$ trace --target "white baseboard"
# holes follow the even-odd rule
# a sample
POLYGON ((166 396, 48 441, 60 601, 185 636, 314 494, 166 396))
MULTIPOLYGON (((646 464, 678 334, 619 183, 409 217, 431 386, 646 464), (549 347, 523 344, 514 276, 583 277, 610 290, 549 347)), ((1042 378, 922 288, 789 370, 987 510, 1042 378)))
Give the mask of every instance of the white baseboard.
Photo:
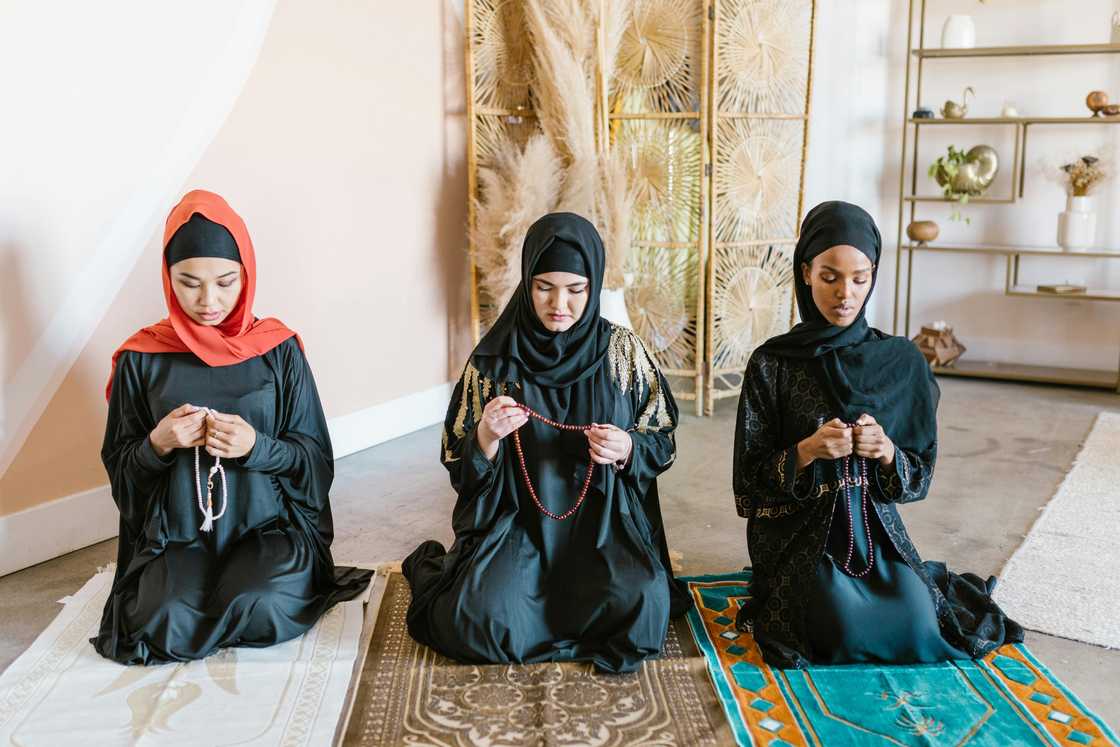
MULTIPOLYGON (((118 535, 119 516, 108 485, 61 498, 12 514, 0 517, 0 577, 118 535)), ((453 387, 450 382, 430 389, 378 404, 357 412, 329 419, 328 426, 337 459, 443 421, 453 387)))
POLYGON ((453 389, 453 384, 449 382, 415 393, 394 399, 347 415, 331 418, 328 423, 335 458, 337 459, 443 421, 453 389))
POLYGON ((119 515, 108 485, 103 485, 92 489, 0 517, 0 577, 67 553, 116 536, 118 532, 119 515))

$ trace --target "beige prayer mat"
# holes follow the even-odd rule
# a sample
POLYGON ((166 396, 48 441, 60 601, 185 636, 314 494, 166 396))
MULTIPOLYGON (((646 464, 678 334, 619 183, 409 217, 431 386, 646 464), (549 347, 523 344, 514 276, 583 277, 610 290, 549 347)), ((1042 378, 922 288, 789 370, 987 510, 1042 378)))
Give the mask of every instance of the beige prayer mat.
POLYGON ((458 665, 413 641, 406 630, 405 615, 410 597, 407 581, 397 572, 389 575, 344 739, 344 745, 575 745, 616 746, 645 744, 698 746, 735 743, 711 684, 702 655, 698 652, 683 621, 671 626, 662 659, 645 663, 637 673, 621 675, 598 674, 590 664, 458 665))
POLYGON ((993 597, 1009 616, 1027 629, 1111 648, 1120 647, 1120 525, 1120 413, 1101 412, 1072 467, 1026 537, 999 575, 1000 580, 993 597))
POLYGON ((96 574, 75 594, 65 600, 63 610, 31 646, 0 677, 0 744, 27 747, 69 744, 98 745, 329 745, 335 740, 353 690, 349 687, 377 612, 373 609, 363 637, 366 602, 373 608, 386 577, 378 573, 368 595, 335 606, 304 636, 267 648, 230 648, 206 659, 183 664, 126 667, 100 657, 88 641, 96 634, 114 574, 109 570, 96 574))

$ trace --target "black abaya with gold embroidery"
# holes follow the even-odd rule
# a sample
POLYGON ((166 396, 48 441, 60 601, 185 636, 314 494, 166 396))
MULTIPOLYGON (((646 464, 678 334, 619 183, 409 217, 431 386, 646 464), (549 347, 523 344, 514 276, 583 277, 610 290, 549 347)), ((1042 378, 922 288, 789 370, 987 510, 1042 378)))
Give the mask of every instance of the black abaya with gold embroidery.
MULTIPOLYGON (((441 457, 458 497, 451 517, 456 540, 448 551, 436 542, 424 542, 403 564, 413 595, 407 617, 410 633, 419 641, 458 661, 487 663, 587 660, 609 672, 631 671, 661 649, 671 615, 687 610, 687 595, 671 573, 655 478, 674 462, 677 410, 666 382, 634 333, 603 320, 597 312, 603 265, 602 245, 592 225, 575 215, 555 213, 537 222, 527 236, 522 264, 523 282, 498 322, 474 352, 453 395, 445 423, 441 457), (626 467, 596 466, 585 502, 570 518, 559 522, 538 511, 525 485, 510 436, 500 442, 494 462, 487 459, 477 441, 477 425, 488 400, 505 393, 553 421, 570 424, 610 423, 630 431, 634 447, 626 467), (529 297, 531 278, 542 257, 557 240, 579 250, 590 280, 588 304, 581 319, 566 333, 548 333, 535 317, 529 297)), ((582 432, 562 432, 532 419, 519 429, 529 473, 541 502, 556 515, 568 510, 579 494, 588 466, 588 440, 582 432)))

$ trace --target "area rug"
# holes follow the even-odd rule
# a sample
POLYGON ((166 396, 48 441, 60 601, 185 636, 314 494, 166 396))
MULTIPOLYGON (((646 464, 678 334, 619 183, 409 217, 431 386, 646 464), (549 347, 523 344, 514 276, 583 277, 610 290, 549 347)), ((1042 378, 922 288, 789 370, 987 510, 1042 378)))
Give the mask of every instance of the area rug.
POLYGON ((65 602, 62 611, 30 647, 0 677, 0 744, 27 747, 78 743, 96 745, 329 745, 335 739, 347 702, 361 644, 365 606, 370 595, 335 606, 304 636, 266 649, 230 648, 201 661, 146 667, 124 667, 97 655, 88 639, 96 634, 104 604, 111 588, 113 572, 99 572, 65 602))
POLYGON ((1069 472, 1023 542, 1004 567, 994 596, 1007 614, 1028 629, 1112 648, 1120 648, 1120 544, 1117 540, 1120 535, 1120 413, 1100 413, 1082 449, 1069 472))
POLYGON ((575 663, 479 666, 456 664, 411 640, 404 621, 410 597, 407 582, 396 572, 389 577, 344 741, 345 745, 590 745, 594 747, 640 745, 678 745, 691 746, 734 744, 734 740, 710 684, 703 658, 695 648, 686 625, 671 627, 662 659, 645 663, 637 673, 621 675, 598 674, 590 665, 575 663))
POLYGON ((1116 735, 1021 645, 1005 646, 982 660, 906 666, 849 665, 812 667, 806 670, 776 670, 765 665, 752 636, 735 630, 736 612, 750 595, 750 571, 686 578, 696 606, 688 615, 688 623, 707 661, 710 675, 738 744, 783 747, 794 745, 860 746, 865 745, 957 745, 1003 747, 1010 745, 1116 745, 1116 735))

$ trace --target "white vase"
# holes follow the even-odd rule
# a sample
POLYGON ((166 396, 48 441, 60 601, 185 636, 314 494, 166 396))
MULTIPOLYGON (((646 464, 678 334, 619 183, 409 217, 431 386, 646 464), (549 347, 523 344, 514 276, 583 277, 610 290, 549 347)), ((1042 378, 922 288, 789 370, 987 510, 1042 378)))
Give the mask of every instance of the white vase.
POLYGON ((975 27, 971 16, 959 14, 949 15, 943 26, 941 36, 941 48, 971 48, 975 46, 975 27))
POLYGON ((624 289, 608 289, 604 288, 601 292, 600 301, 600 315, 617 325, 632 329, 632 325, 630 320, 625 302, 624 289))
POLYGON ((1069 195, 1067 199, 1067 209, 1058 216, 1058 224, 1057 241, 1060 246, 1067 251, 1078 251, 1090 248, 1094 245, 1096 216, 1091 210, 1090 197, 1069 195))

